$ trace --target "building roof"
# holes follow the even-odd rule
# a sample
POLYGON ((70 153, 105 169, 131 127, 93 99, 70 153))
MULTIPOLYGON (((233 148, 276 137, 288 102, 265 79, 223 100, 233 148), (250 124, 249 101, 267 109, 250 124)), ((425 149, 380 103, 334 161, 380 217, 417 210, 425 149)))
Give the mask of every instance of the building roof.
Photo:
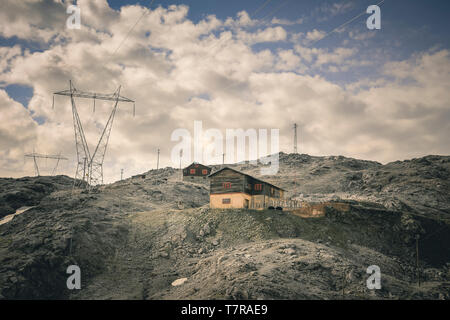
POLYGON ((231 168, 229 167, 224 167, 210 174, 208 177, 211 177, 222 171, 226 169, 228 169, 240 174, 244 175, 262 183, 267 184, 271 186, 280 190, 286 191, 285 189, 281 188, 270 183, 254 177, 247 174, 231 168))
POLYGON ((210 167, 197 162, 194 162, 184 168, 185 169, 190 167, 194 165, 198 165, 209 169, 213 169, 210 167))

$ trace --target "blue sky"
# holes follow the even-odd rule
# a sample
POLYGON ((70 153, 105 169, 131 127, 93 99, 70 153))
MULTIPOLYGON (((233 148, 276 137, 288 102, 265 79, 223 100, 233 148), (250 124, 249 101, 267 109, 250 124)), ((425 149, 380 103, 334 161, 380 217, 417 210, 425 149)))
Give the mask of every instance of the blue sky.
MULTIPOLYGON (((339 46, 360 48, 359 55, 375 59, 381 64, 387 61, 407 59, 416 53, 424 50, 450 48, 450 39, 448 32, 450 25, 448 14, 450 10, 450 2, 439 0, 424 1, 420 0, 386 0, 380 5, 382 18, 382 29, 368 32, 374 35, 366 41, 363 46, 350 38, 347 32, 354 32, 367 33, 366 20, 369 15, 366 13, 345 27, 346 32, 339 33, 335 32, 314 44, 315 47, 328 49, 339 46), (344 40, 349 41, 343 45, 344 40)), ((379 0, 338 1, 328 0, 319 1, 311 0, 300 1, 292 0, 251 0, 241 1, 237 0, 221 1, 216 0, 174 1, 154 1, 151 8, 161 6, 165 8, 173 4, 189 6, 188 18, 197 23, 209 15, 214 15, 219 19, 225 19, 229 17, 235 17, 237 13, 243 10, 249 13, 250 17, 268 22, 275 18, 293 21, 301 19, 302 23, 282 26, 291 34, 310 31, 314 29, 329 32, 363 12, 369 5, 379 3, 379 0), (334 4, 342 4, 344 8, 333 11, 334 4)), ((315 70, 309 74, 319 74, 336 83, 345 84, 356 80, 362 77, 375 77, 379 76, 379 70, 373 66, 362 67, 339 73, 320 71, 315 70)), ((45 44, 13 37, 8 38, 0 37, 0 46, 12 46, 18 44, 32 52, 45 50, 48 46, 45 44)), ((26 106, 32 93, 32 88, 16 84, 4 87, 9 95, 26 106)), ((273 50, 293 48, 291 41, 272 43, 260 43, 253 45, 253 50, 257 51, 267 49, 273 50)), ((108 0, 109 5, 118 11, 124 6, 139 4, 148 7, 152 1, 136 1, 108 0)))
MULTIPOLYGON (((248 12, 252 18, 270 20, 275 17, 292 21, 303 19, 303 23, 285 27, 291 32, 303 32, 314 29, 330 31, 361 13, 365 11, 368 6, 381 2, 377 0, 332 1, 302 0, 248 0, 244 1, 236 0, 221 1, 217 0, 203 0, 187 1, 180 0, 176 1, 154 1, 152 7, 162 6, 167 7, 172 4, 184 4, 189 6, 188 18, 196 22, 211 14, 220 19, 224 19, 235 16, 238 12, 244 10, 248 12), (332 8, 335 3, 350 4, 345 8, 333 13, 332 8)), ((427 49, 434 46, 443 47, 448 47, 450 43, 448 32, 450 25, 448 14, 450 10, 450 2, 439 0, 387 0, 380 5, 382 16, 382 29, 372 41, 371 45, 390 49, 396 46, 392 54, 399 58, 404 58, 415 51, 427 49)), ((132 5, 138 3, 147 7, 151 1, 133 1, 107 0, 111 7, 117 9, 125 5, 132 5)), ((350 24, 348 29, 356 31, 366 31, 365 21, 369 15, 365 14, 350 24)), ((323 47, 336 45, 338 41, 345 38, 335 33, 317 44, 323 47)))
MULTIPOLYGON (((449 1, 385 0, 381 5, 381 30, 368 30, 366 8, 382 0, 271 0, 221 1, 207 0, 183 1, 144 1, 80 0, 81 29, 66 28, 66 0, 3 0, 0 18, 0 175, 19 176, 33 171, 32 166, 23 167, 22 154, 34 149, 41 153, 60 153, 74 159, 72 115, 68 101, 58 96, 52 109, 53 92, 66 89, 70 79, 82 90, 108 93, 122 85, 124 95, 136 100, 136 119, 121 110, 115 122, 108 153, 108 171, 114 173, 107 180, 120 176, 120 168, 126 165, 130 173, 141 173, 155 165, 154 150, 161 149, 161 165, 173 165, 170 156, 173 145, 170 134, 178 127, 191 129, 194 121, 203 121, 205 126, 223 131, 229 128, 278 128, 280 132, 280 151, 292 152, 292 122, 298 122, 301 133, 300 151, 315 155, 342 155, 386 162, 434 154, 449 154, 450 118, 450 72, 449 1)), ((99 104, 95 115, 90 101, 78 101, 78 105, 87 136, 95 137, 105 121, 108 108, 99 104)))

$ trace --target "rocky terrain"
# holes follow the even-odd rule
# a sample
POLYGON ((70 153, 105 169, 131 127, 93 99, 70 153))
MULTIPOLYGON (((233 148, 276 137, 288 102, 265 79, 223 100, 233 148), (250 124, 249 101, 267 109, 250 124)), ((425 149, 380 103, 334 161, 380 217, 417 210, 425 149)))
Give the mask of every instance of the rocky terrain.
MULTIPOLYGON (((67 177, 51 177, 7 179, 8 187, 0 189, 1 199, 12 199, 6 194, 24 193, 24 189, 36 190, 39 179, 49 184, 47 191, 31 195, 29 202, 0 202, 15 210, 26 205, 33 207, 0 226, 0 298, 11 299, 415 299, 450 299, 450 249, 445 244, 450 242, 450 157, 434 156, 386 164, 340 157, 320 157, 280 153, 280 174, 263 178, 288 190, 290 197, 309 202, 336 201, 347 203, 348 211, 327 207, 325 216, 315 218, 304 218, 282 211, 211 210, 208 205, 209 186, 180 181, 180 171, 172 168, 154 170, 113 184, 97 187, 89 192, 71 188, 73 181, 67 177), (82 274, 82 289, 71 291, 66 288, 66 268, 73 264, 80 266, 82 274), (377 264, 381 270, 381 290, 368 290, 366 268, 377 264), (419 271, 415 268, 416 235, 419 235, 420 263, 419 271), (422 284, 417 284, 417 270, 422 284)), ((261 178, 258 166, 244 163, 232 167, 261 178)))
POLYGON ((7 215, 15 213, 17 209, 27 206, 31 206, 39 204, 40 200, 51 193, 58 190, 67 190, 73 186, 73 179, 69 178, 66 176, 55 176, 53 177, 43 176, 37 177, 25 177, 17 179, 9 178, 0 178, 0 219, 7 215))

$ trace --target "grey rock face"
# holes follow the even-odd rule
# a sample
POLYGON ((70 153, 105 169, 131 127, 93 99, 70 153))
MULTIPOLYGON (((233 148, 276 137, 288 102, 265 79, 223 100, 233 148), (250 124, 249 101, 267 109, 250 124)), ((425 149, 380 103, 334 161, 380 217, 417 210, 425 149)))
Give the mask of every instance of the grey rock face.
MULTIPOLYGON (((274 176, 260 177, 288 190, 289 196, 306 201, 339 201, 349 205, 348 212, 326 207, 325 216, 314 219, 306 219, 281 211, 212 210, 208 208, 208 187, 181 181, 179 170, 168 168, 149 171, 141 175, 112 184, 98 187, 94 192, 71 191, 72 180, 66 177, 51 179, 46 176, 37 181, 29 178, 0 181, 1 210, 9 212, 18 206, 31 205, 36 206, 0 227, 0 298, 14 299, 59 298, 82 299, 259 299, 341 299, 343 282, 345 299, 449 299, 447 282, 450 278, 450 251, 444 244, 450 241, 450 229, 446 223, 450 212, 449 157, 433 156, 385 164, 336 156, 324 157, 281 153, 280 158, 280 172, 274 176), (365 285, 366 267, 378 264, 383 274, 383 290, 370 292, 365 285), (66 289, 66 267, 72 264, 79 265, 83 275, 81 292, 71 292, 66 289), (415 287, 415 248, 417 234, 419 239, 421 280, 426 284, 419 292, 415 287), (172 287, 174 280, 188 278, 182 285, 172 287)), ((259 177, 259 166, 239 163, 235 168, 259 177)))

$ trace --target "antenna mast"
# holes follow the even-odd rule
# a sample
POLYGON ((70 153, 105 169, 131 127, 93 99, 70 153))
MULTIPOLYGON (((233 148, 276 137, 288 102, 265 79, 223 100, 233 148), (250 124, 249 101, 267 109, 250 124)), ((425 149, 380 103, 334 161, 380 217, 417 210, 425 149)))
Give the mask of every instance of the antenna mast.
POLYGON ((159 160, 160 154, 160 150, 158 147, 157 154, 157 169, 159 169, 159 160))
POLYGON ((297 125, 295 122, 293 127, 294 131, 294 153, 297 153, 297 125))

